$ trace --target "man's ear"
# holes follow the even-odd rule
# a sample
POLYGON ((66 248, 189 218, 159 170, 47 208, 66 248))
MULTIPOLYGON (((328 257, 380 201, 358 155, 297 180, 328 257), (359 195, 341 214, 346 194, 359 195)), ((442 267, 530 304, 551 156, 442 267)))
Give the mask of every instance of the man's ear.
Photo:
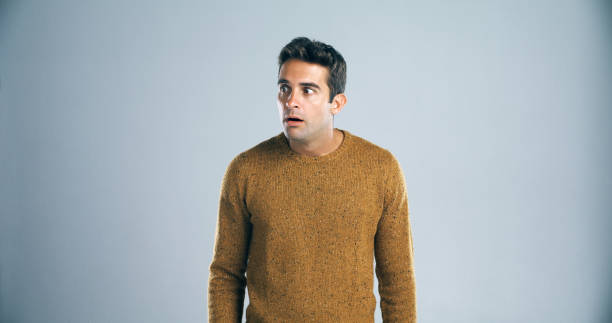
POLYGON ((340 93, 335 96, 330 104, 330 112, 334 115, 335 115, 340 112, 346 103, 347 102, 347 98, 344 93, 340 93))

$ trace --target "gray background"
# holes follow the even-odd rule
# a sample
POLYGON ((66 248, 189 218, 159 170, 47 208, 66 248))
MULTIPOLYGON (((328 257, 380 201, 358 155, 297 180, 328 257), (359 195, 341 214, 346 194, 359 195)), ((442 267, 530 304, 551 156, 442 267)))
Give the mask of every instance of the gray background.
POLYGON ((208 267, 211 261, 220 185, 225 167, 236 154, 282 131, 275 104, 276 57, 282 46, 301 34, 330 43, 344 55, 348 63, 347 104, 334 124, 391 150, 401 162, 407 182, 414 240, 419 322, 612 322, 611 156, 612 88, 610 6, 601 1, 443 1, 362 3, 322 1, 241 3, 122 1, 0 1, 0 321, 6 322, 206 322, 208 267))

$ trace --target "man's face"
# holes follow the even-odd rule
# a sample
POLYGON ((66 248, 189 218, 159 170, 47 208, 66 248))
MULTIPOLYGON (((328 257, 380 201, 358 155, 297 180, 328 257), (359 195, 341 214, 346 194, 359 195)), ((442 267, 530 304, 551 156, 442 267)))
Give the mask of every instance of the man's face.
POLYGON ((329 101, 330 90, 327 85, 328 69, 324 66, 295 59, 289 59, 280 68, 278 84, 278 95, 277 100, 279 112, 285 135, 292 140, 306 142, 311 142, 321 137, 333 129, 333 115, 330 109, 331 105, 329 101), (291 121, 290 117, 298 117, 303 121, 291 121))

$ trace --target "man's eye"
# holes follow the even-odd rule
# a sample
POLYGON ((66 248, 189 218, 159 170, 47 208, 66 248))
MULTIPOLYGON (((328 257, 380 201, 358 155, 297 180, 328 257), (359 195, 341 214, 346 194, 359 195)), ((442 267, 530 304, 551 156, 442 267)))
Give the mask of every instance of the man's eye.
POLYGON ((305 93, 310 94, 314 93, 314 91, 310 88, 305 88, 304 91, 305 93))
POLYGON ((288 91, 288 87, 286 86, 281 86, 280 88, 280 92, 284 93, 288 91))

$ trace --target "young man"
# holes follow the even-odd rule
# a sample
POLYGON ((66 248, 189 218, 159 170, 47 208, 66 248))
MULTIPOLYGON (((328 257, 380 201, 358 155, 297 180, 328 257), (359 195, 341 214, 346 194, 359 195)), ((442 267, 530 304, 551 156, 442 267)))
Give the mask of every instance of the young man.
POLYGON ((249 299, 246 315, 247 322, 373 322, 376 303, 373 287, 373 261, 375 256, 382 316, 385 322, 416 322, 416 301, 412 240, 404 175, 398 162, 392 153, 346 130, 333 127, 333 116, 341 111, 347 100, 344 94, 346 67, 343 57, 331 46, 302 37, 294 39, 282 49, 279 56, 278 107, 283 131, 237 155, 227 167, 222 183, 213 257, 210 269, 208 292, 209 322, 241 322, 246 286, 249 299))

